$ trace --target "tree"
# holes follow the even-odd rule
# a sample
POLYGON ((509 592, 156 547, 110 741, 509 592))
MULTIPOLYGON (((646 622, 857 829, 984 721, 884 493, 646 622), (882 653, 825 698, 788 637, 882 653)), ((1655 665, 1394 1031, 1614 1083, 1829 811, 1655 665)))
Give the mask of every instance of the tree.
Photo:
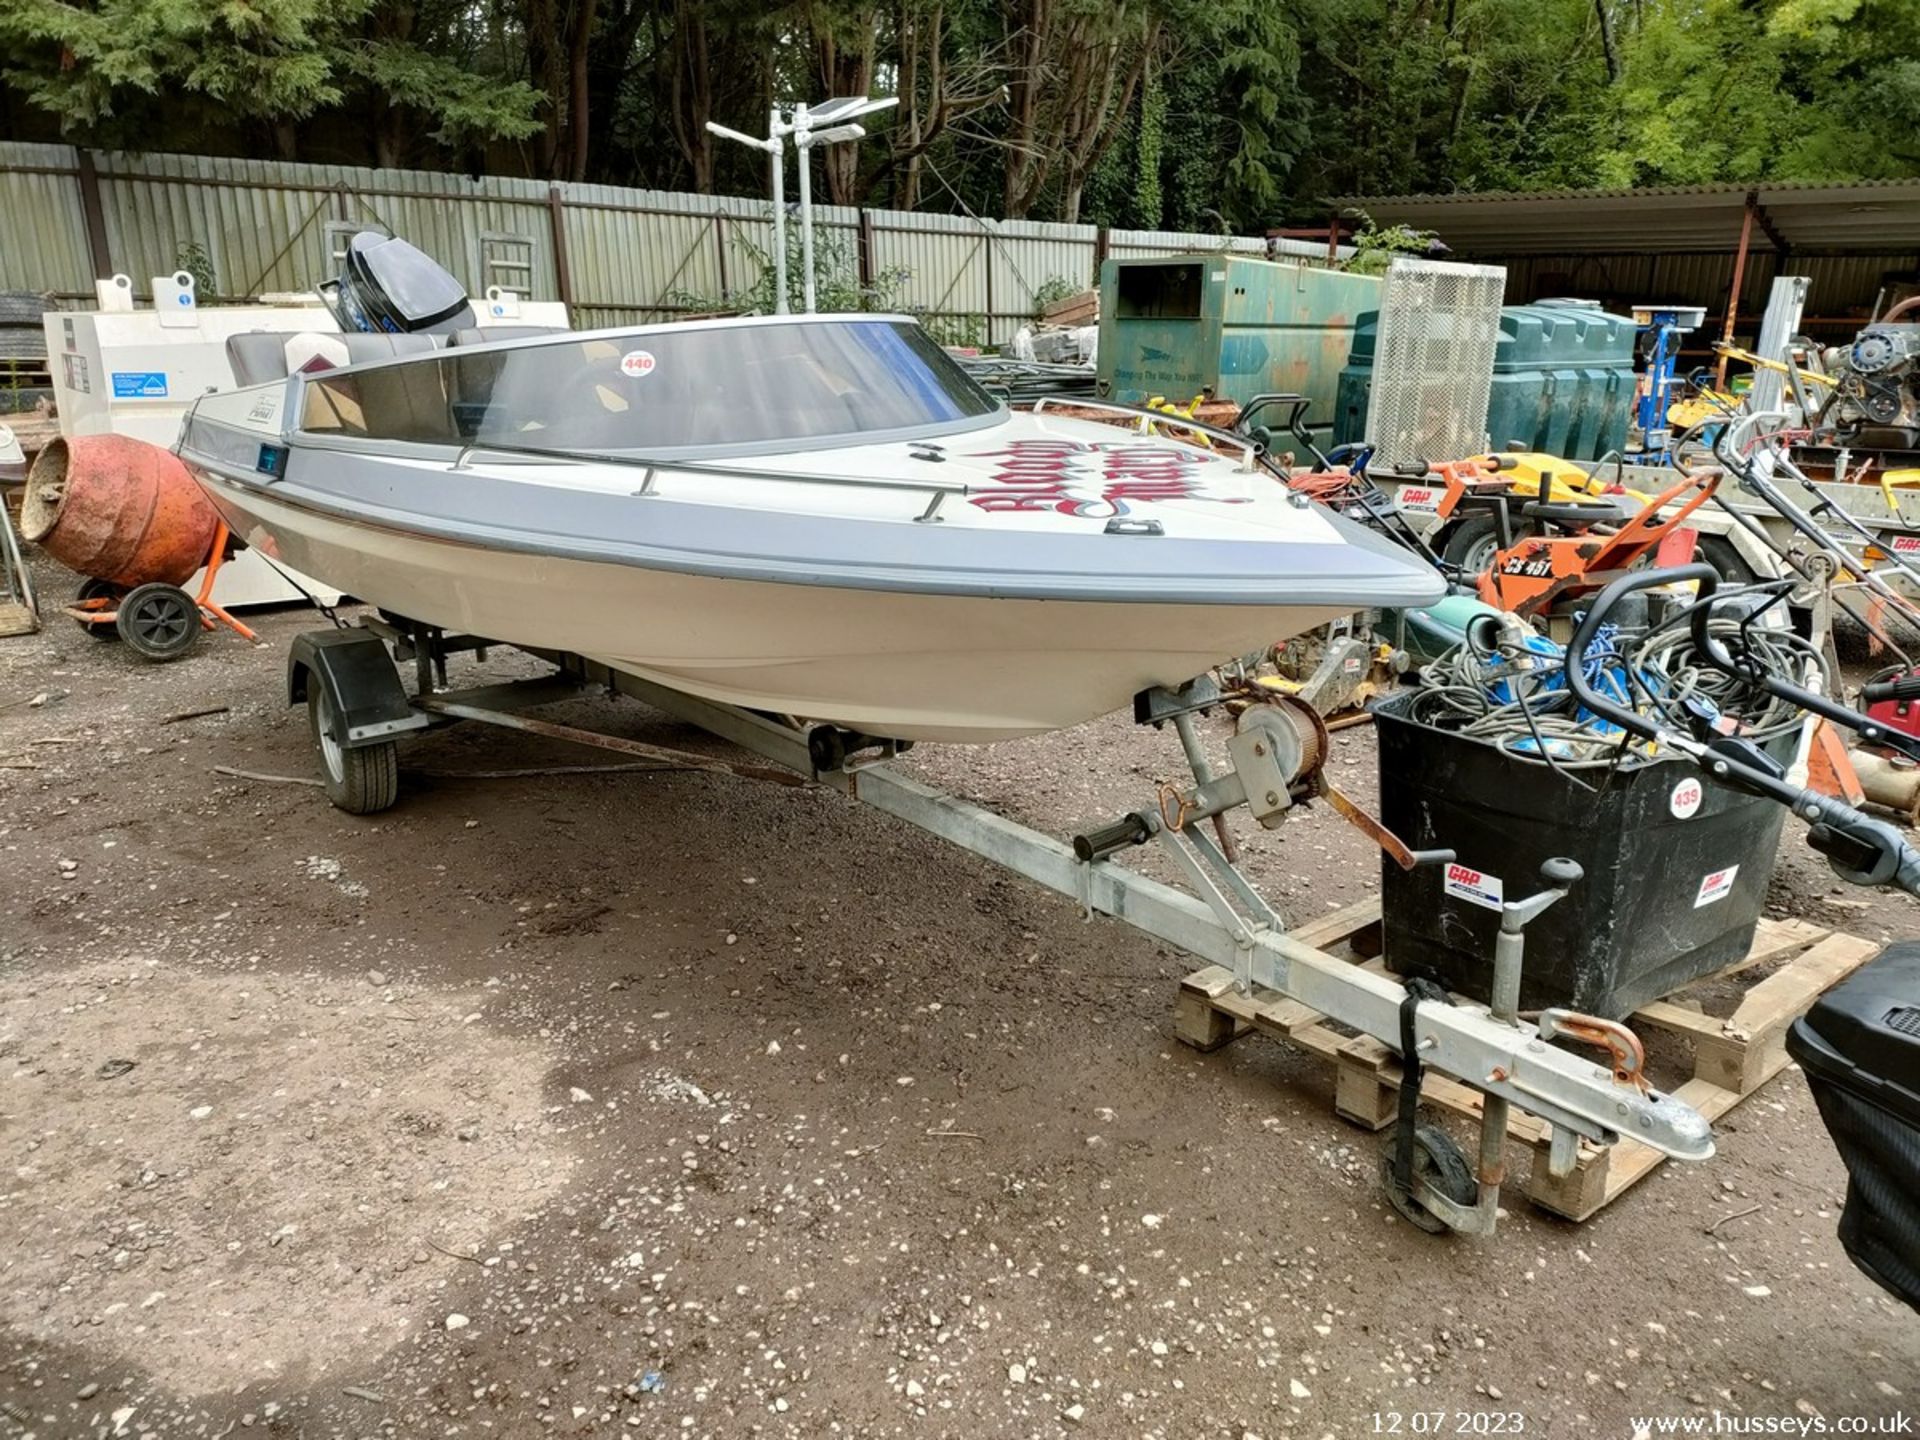
POLYGON ((1009 218, 1025 218, 1041 198, 1050 180, 1058 185, 1057 218, 1075 221, 1085 183, 1109 144, 1162 40, 1162 18, 1140 0, 1007 0, 1006 15, 1009 91, 1002 214, 1009 218))
POLYGON ((514 138, 532 133, 538 97, 523 84, 482 80, 444 54, 436 55, 414 44, 418 14, 405 0, 104 0, 89 4, 34 0, 0 0, 0 44, 6 81, 32 105, 57 117, 63 131, 83 138, 125 142, 142 133, 151 145, 153 116, 166 117, 160 128, 178 129, 180 105, 252 126, 270 136, 276 152, 290 157, 297 149, 298 124, 370 85, 382 103, 424 118, 442 141, 454 145, 471 136, 514 138))

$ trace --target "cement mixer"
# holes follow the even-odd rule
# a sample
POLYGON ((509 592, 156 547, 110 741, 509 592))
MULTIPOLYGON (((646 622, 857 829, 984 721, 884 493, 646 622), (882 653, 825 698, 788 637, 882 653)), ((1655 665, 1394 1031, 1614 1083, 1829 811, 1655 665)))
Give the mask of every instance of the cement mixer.
POLYGON ((256 634, 209 599, 217 574, 230 549, 228 529, 176 456, 158 445, 110 434, 59 438, 42 450, 28 474, 22 510, 22 535, 86 577, 67 613, 96 639, 120 639, 145 658, 161 662, 179 657, 218 621, 252 642, 256 634), (181 587, 204 565, 206 571, 197 595, 181 587))

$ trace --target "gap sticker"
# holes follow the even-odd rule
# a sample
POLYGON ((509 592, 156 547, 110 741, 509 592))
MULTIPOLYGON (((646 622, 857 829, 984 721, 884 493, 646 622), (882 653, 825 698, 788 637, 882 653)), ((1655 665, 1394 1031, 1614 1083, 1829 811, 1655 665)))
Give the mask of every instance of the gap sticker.
POLYGON ((1723 899, 1731 893, 1740 867, 1735 865, 1707 874, 1702 881, 1693 908, 1698 909, 1723 899))
POLYGON ((1671 814, 1678 819, 1687 820, 1699 811, 1704 799, 1704 790, 1701 782, 1694 778, 1684 778, 1675 785, 1670 795, 1669 806, 1671 814))
POLYGON ((1446 893, 1495 911, 1503 909, 1503 881, 1499 878, 1457 863, 1449 863, 1445 870, 1444 887, 1446 893))
POLYGON ((1398 506, 1403 511, 1430 513, 1437 513, 1440 500, 1440 490, 1429 487, 1402 487, 1398 492, 1398 506))
POLYGON ((632 378, 642 378, 652 373, 658 364, 655 357, 650 351, 636 350, 625 353, 620 359, 620 368, 623 374, 632 378))
POLYGON ((1897 553, 1909 553, 1920 552, 1920 536, 1910 535, 1899 535, 1892 538, 1892 550, 1897 553))

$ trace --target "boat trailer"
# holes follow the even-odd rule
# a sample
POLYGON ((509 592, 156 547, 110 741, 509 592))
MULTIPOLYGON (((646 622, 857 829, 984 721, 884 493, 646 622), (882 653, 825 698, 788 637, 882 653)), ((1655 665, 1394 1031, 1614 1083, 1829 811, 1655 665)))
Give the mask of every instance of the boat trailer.
POLYGON ((397 799, 397 737, 459 720, 492 724, 689 768, 784 784, 826 786, 1074 899, 1088 920, 1103 915, 1232 973, 1242 991, 1274 991, 1393 1048, 1402 1058, 1401 1113, 1382 1165, 1383 1185, 1396 1210, 1427 1232, 1494 1233, 1510 1111, 1530 1112, 1550 1127, 1549 1172, 1563 1177, 1575 1167, 1580 1139, 1608 1146, 1625 1135, 1676 1159, 1705 1160, 1714 1150, 1710 1125, 1694 1108, 1648 1087, 1638 1038, 1616 1022, 1554 1009, 1523 1021, 1517 1010, 1525 925, 1581 878, 1572 861, 1547 860, 1539 893, 1503 903, 1490 1006, 1449 996, 1436 986, 1363 969, 1298 941, 1231 858, 1223 817, 1240 808, 1271 829, 1302 803, 1323 795, 1404 865, 1452 862, 1450 852, 1411 853, 1325 784, 1326 731, 1306 707, 1283 700, 1244 708, 1227 743, 1230 767, 1216 772, 1202 748, 1195 717, 1225 703, 1211 678, 1137 697, 1136 720, 1175 727, 1193 773, 1192 785, 1162 784, 1151 805, 1075 836, 1070 844, 924 784, 895 763, 909 745, 710 702, 573 654, 526 649, 555 668, 550 675, 462 689, 447 687, 447 656, 509 647, 383 616, 297 636, 288 654, 288 701, 306 705, 329 800, 352 813, 380 812, 397 799), (651 744, 527 715, 527 710, 594 691, 636 699, 769 762, 743 762, 651 744), (1421 1072, 1429 1067, 1456 1078, 1482 1095, 1477 1162, 1470 1165, 1446 1131, 1416 1122, 1421 1072), (1176 864, 1190 894, 1116 863, 1116 856, 1146 843, 1159 845, 1176 864), (1606 1063, 1550 1042, 1558 1038, 1605 1049, 1606 1063), (400 664, 412 661, 414 692, 401 683, 400 664))

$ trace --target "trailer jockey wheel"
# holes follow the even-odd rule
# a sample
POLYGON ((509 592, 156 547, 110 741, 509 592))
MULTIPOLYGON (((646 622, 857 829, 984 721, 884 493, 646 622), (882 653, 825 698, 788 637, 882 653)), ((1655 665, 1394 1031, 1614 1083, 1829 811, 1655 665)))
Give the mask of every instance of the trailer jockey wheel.
POLYGON ((1416 1123, 1424 1068, 1415 1035, 1419 1004, 1451 1005, 1452 999, 1442 986, 1424 977, 1412 976, 1405 981, 1405 994, 1399 1007, 1402 1074, 1395 1127, 1383 1157, 1382 1174, 1386 1195, 1396 1211, 1418 1228, 1430 1234, 1443 1234, 1450 1228, 1447 1222, 1427 1208, 1418 1198, 1423 1182, 1429 1183, 1446 1199, 1461 1207, 1473 1206, 1478 1197, 1478 1185, 1464 1154, 1448 1133, 1438 1127, 1416 1123))
POLYGON ((344 746, 335 736, 335 710, 326 684, 316 677, 309 679, 307 702, 310 731, 320 757, 324 792, 333 806, 351 814, 371 814, 390 808, 397 800, 397 745, 392 739, 355 747, 344 746))
POLYGON ((1477 1201, 1478 1189, 1465 1154, 1447 1132, 1434 1125, 1420 1125, 1413 1136, 1412 1192, 1401 1187, 1397 1178, 1396 1145, 1390 1142, 1382 1158, 1382 1184, 1390 1203, 1400 1215, 1421 1230, 1435 1235, 1447 1232, 1448 1224, 1423 1206, 1415 1195, 1422 1181, 1429 1183, 1448 1199, 1465 1208, 1477 1201))
POLYGON ((159 581, 134 587, 119 603, 116 627, 122 640, 143 657, 156 661, 167 661, 183 655, 194 643, 203 627, 201 612, 193 597, 180 587, 159 581))
MULTIPOLYGON (((109 615, 117 608, 119 600, 126 592, 123 587, 95 577, 82 580, 75 599, 82 605, 96 601, 106 602, 103 608, 109 615)), ((109 641, 120 638, 115 622, 105 619, 90 621, 76 618, 76 622, 90 636, 96 640, 109 641)))

